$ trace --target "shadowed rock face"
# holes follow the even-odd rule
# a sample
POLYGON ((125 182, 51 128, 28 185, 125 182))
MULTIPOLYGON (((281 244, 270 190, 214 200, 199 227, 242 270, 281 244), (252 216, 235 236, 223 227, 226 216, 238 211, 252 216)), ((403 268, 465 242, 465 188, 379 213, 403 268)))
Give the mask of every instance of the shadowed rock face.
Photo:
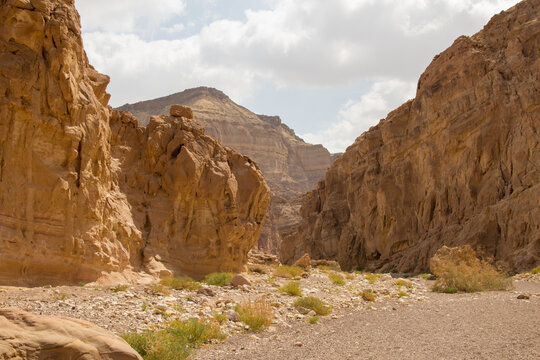
POLYGON ((351 269, 359 266, 382 270, 419 271, 429 269, 428 259, 443 245, 453 246, 470 244, 480 253, 505 263, 513 270, 524 270, 540 263, 540 74, 540 0, 524 1, 507 11, 495 16, 483 30, 471 37, 459 37, 451 47, 436 57, 419 80, 416 97, 389 114, 387 118, 358 138, 331 167, 318 187, 306 195, 301 212, 303 222, 286 234, 281 250, 281 260, 290 263, 307 252, 314 258, 336 258, 344 269, 351 269))
POLYGON ((314 145, 306 143, 300 138, 276 116, 257 115, 233 102, 222 92, 213 88, 201 87, 160 98, 122 106, 119 110, 130 112, 139 119, 140 123, 146 125, 149 121, 151 115, 168 113, 170 104, 182 104, 192 108, 196 119, 205 127, 206 133, 219 141, 223 144, 251 157, 259 164, 272 193, 271 206, 258 244, 261 249, 277 253, 281 239, 278 232, 293 221, 298 221, 297 210, 299 206, 291 201, 313 188, 323 176, 333 160, 331 154, 321 145, 314 145))
POLYGON ((197 276, 223 268, 240 269, 250 248, 256 243, 268 201, 268 191, 258 167, 245 158, 220 146, 213 140, 203 135, 199 125, 189 119, 168 117, 156 119, 150 132, 133 126, 133 143, 123 142, 123 153, 116 147, 112 149, 110 141, 118 135, 118 115, 111 117, 106 90, 109 78, 98 73, 89 64, 82 46, 79 17, 71 0, 0 1, 0 146, 0 283, 15 284, 73 283, 109 279, 120 281, 140 279, 142 270, 154 275, 169 271, 185 271, 197 276), (151 199, 142 207, 148 209, 150 224, 140 220, 140 210, 134 208, 133 199, 147 200, 148 193, 164 198, 162 202, 151 199), (139 157, 151 162, 134 168, 126 181, 124 158, 134 159, 139 157), (217 255, 199 253, 206 240, 218 245, 217 255), (177 146, 182 135, 186 151, 173 154, 169 146, 177 146), (192 223, 183 227, 184 211, 191 215, 192 223), (126 183, 134 178, 138 181, 129 184, 128 195, 126 183), (210 214, 218 218, 213 222, 207 219, 210 214), (150 241, 156 233, 160 240, 150 241), (218 181, 210 186, 206 181, 218 181), (153 217, 161 209, 161 216, 153 217))

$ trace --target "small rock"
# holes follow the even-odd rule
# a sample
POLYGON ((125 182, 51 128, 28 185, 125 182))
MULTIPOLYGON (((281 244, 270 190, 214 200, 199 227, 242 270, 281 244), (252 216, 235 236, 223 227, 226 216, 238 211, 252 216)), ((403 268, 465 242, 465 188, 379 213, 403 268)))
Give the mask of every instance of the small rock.
POLYGON ((241 274, 237 274, 231 279, 230 284, 235 287, 238 287, 242 285, 246 285, 251 286, 251 284, 249 280, 242 275, 241 274))
POLYGON ((293 346, 297 347, 301 347, 304 345, 300 342, 297 342, 293 344, 295 345, 293 346))
POLYGON ((230 309, 231 310, 227 310, 226 313, 227 319, 234 322, 238 322, 239 320, 238 314, 234 310, 230 309))
POLYGON ((305 308, 301 306, 297 306, 295 309, 301 314, 303 315, 307 315, 310 311, 310 309, 305 308))
POLYGON ((212 289, 208 288, 202 288, 197 291, 197 294, 203 295, 211 297, 215 296, 215 292, 212 289))
POLYGON ((523 299, 527 300, 531 298, 530 297, 529 295, 521 294, 517 296, 517 299, 523 300, 523 299))

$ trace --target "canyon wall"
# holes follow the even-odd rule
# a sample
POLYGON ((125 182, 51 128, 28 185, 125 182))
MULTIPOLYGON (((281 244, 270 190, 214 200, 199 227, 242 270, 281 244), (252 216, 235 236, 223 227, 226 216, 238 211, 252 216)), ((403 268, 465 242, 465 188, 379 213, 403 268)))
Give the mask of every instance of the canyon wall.
MULTIPOLYGON (((146 151, 148 158, 157 162, 155 180, 145 183, 143 179, 130 187, 130 197, 125 194, 125 180, 118 181, 126 166, 119 157, 119 148, 111 149, 111 122, 117 131, 117 117, 107 105, 110 96, 105 92, 109 78, 99 73, 89 64, 82 45, 79 16, 72 0, 3 0, 0 4, 0 144, 0 283, 26 285, 88 282, 107 278, 128 281, 144 278, 143 271, 152 275, 191 269, 199 276, 207 271, 230 267, 237 269, 243 266, 248 247, 256 243, 269 196, 262 174, 252 162, 237 154, 220 146, 213 140, 200 134, 199 125, 183 130, 184 120, 171 117, 155 119, 153 131, 134 130, 139 138, 132 144, 124 144, 126 153, 130 146, 134 154, 123 154, 128 158, 136 158, 141 151, 146 151), (132 203, 134 192, 146 193, 146 185, 161 195, 160 187, 172 197, 166 200, 174 204, 160 220, 152 223, 152 232, 162 231, 158 241, 150 241, 132 203), (189 225, 189 234, 176 237, 189 214, 204 212, 208 206, 219 206, 211 213, 221 215, 213 237, 207 241, 223 242, 217 256, 207 259, 201 254, 197 257, 192 256, 204 243, 194 245, 210 232, 213 223, 189 225), (194 143, 186 144, 192 156, 186 162, 162 160, 170 143, 181 136, 194 143), (221 181, 215 188, 220 194, 202 191, 193 198, 193 187, 187 192, 177 187, 184 183, 205 188, 205 181, 221 181), (230 189, 235 182, 247 181, 246 190, 235 193, 230 189), (220 208, 222 202, 233 204, 235 211, 220 208), (241 233, 241 243, 231 247, 237 237, 241 233), (234 256, 229 260, 220 251, 226 251, 234 256), (168 253, 168 249, 180 245, 174 253, 168 253), (196 179, 188 178, 195 173, 196 179)), ((150 169, 139 167, 131 175, 144 178, 150 169)), ((186 159, 186 155, 180 151, 179 158, 186 159)), ((162 206, 152 201, 150 206, 162 206)))
POLYGON ((119 110, 131 112, 144 126, 148 123, 152 114, 166 114, 171 104, 182 104, 192 108, 196 119, 202 123, 208 134, 223 144, 251 157, 259 164, 272 193, 271 205, 259 243, 259 249, 277 253, 281 241, 280 232, 294 220, 298 220, 298 211, 292 211, 299 208, 296 199, 314 187, 323 176, 333 160, 331 154, 321 145, 314 145, 306 143, 300 138, 276 116, 258 115, 235 103, 221 91, 211 88, 199 87, 160 98, 121 106, 119 110))
POLYGON ((512 271, 526 270, 540 264, 540 0, 529 0, 495 16, 480 32, 471 37, 461 36, 447 50, 436 56, 419 80, 416 97, 389 114, 385 119, 358 138, 334 163, 316 189, 306 194, 301 211, 302 221, 284 235, 281 251, 281 260, 290 263, 307 252, 315 259, 322 258, 337 259, 344 269, 366 268, 375 270, 407 272, 427 270, 429 258, 443 245, 452 246, 470 244, 485 257, 492 257, 512 271))

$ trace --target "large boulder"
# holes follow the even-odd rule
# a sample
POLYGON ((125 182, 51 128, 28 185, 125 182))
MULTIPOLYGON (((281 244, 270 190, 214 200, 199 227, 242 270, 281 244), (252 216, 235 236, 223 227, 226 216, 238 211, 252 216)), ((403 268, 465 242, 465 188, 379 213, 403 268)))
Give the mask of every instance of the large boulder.
POLYGON ((33 360, 50 359, 113 360, 142 360, 141 356, 119 337, 86 321, 62 317, 34 315, 17 309, 0 309, 0 360, 17 359, 33 360))
POLYGON ((483 30, 471 37, 463 36, 435 58, 420 78, 415 99, 407 102, 361 136, 333 164, 317 188, 306 195, 301 211, 302 219, 299 225, 286 233, 280 253, 282 262, 292 263, 306 252, 314 259, 335 259, 347 270, 363 267, 376 270, 407 272, 428 270, 430 257, 443 245, 454 246, 469 244, 479 253, 505 263, 514 271, 528 270, 540 263, 540 146, 539 138, 540 100, 540 0, 527 0, 493 17, 483 30))

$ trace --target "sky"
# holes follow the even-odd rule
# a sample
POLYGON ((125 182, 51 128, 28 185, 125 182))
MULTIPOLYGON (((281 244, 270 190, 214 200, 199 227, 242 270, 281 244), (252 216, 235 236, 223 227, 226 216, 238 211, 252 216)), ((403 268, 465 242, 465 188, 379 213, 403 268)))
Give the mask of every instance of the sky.
POLYGON ((516 4, 515 0, 158 0, 75 0, 81 16, 84 45, 90 61, 99 71, 110 76, 111 105, 116 106, 164 96, 198 86, 209 86, 223 91, 234 101, 258 114, 277 115, 307 142, 323 145, 332 152, 342 152, 359 136, 405 101, 414 97, 418 78, 436 54, 448 48, 459 35, 471 35, 479 31, 492 16, 516 4))

